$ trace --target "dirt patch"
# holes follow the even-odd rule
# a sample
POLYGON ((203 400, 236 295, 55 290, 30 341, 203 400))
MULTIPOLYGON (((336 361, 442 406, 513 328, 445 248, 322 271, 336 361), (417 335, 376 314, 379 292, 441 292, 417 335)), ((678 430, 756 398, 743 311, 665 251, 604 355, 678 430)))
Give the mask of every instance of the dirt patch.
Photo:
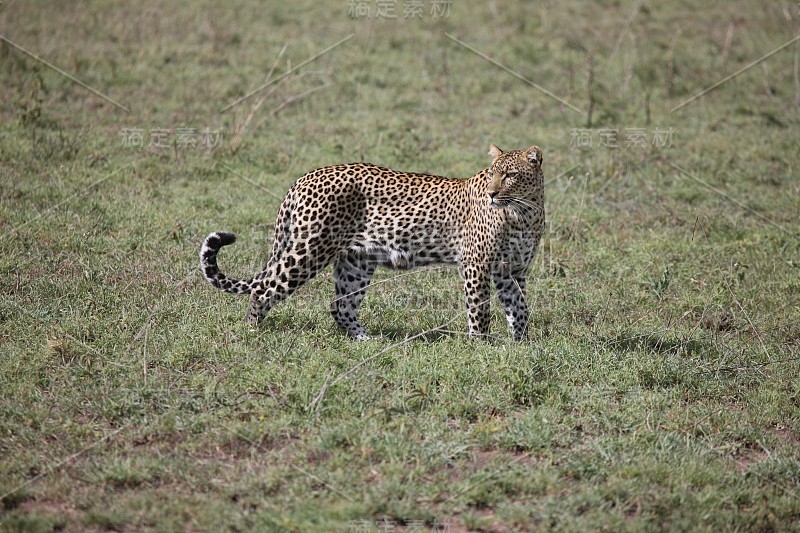
POLYGON ((781 424, 778 424, 773 427, 769 429, 777 438, 783 442, 787 443, 794 446, 800 444, 800 437, 791 429, 781 424))
POLYGON ((754 465, 766 459, 768 455, 762 450, 758 450, 751 448, 742 448, 734 455, 735 469, 738 473, 743 473, 749 470, 754 465))
POLYGON ((461 460, 449 467, 448 479, 452 482, 463 482, 464 476, 487 469, 493 464, 499 467, 510 465, 517 463, 529 465, 536 462, 536 458, 526 453, 499 449, 496 448, 476 450, 470 452, 470 458, 461 460))
POLYGON ((149 433, 138 436, 132 440, 134 447, 159 448, 165 446, 169 448, 173 448, 186 441, 185 435, 181 432, 176 432, 174 433, 149 433))
POLYGON ((704 327, 710 331, 723 332, 730 332, 738 329, 735 317, 729 309, 721 313, 704 317, 702 322, 704 327))
POLYGON ((331 455, 328 451, 315 449, 311 451, 306 455, 306 459, 307 463, 311 466, 316 466, 322 463, 326 462, 330 459, 331 455))
POLYGON ((21 502, 18 508, 18 510, 26 514, 31 514, 54 515, 62 519, 66 522, 73 523, 80 522, 85 513, 78 509, 62 502, 57 502, 42 500, 37 500, 34 499, 21 502))

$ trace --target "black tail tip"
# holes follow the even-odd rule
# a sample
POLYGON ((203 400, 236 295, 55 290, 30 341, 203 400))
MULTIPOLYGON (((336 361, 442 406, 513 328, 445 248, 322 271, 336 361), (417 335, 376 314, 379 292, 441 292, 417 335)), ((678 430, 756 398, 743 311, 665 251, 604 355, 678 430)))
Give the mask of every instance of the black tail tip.
POLYGON ((218 232, 212 233, 205 239, 205 244, 210 248, 215 249, 232 244, 236 241, 236 237, 233 233, 222 231, 218 232))
POLYGON ((226 246, 235 243, 236 239, 236 235, 230 232, 221 231, 216 233, 219 239, 222 246, 226 246))

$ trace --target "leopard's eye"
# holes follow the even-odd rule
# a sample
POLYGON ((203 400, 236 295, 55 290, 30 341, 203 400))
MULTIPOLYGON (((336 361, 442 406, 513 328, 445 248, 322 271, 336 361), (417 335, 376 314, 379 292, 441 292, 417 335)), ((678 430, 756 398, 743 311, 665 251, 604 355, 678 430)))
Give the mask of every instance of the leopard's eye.
POLYGON ((506 174, 506 178, 516 178, 518 174, 517 172, 507 172, 506 174))

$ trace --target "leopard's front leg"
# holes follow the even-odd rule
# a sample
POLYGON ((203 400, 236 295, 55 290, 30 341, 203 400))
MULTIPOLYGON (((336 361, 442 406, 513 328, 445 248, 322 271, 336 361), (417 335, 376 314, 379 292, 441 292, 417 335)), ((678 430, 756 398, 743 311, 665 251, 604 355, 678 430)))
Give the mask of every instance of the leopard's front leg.
POLYGON ((520 341, 524 340, 527 334, 529 315, 526 299, 526 281, 522 274, 514 276, 509 273, 496 273, 493 277, 499 300, 506 316, 509 327, 515 341, 520 341))
POLYGON ((489 334, 490 311, 490 278, 487 263, 467 264, 463 265, 464 286, 469 332, 469 336, 485 336, 489 334))

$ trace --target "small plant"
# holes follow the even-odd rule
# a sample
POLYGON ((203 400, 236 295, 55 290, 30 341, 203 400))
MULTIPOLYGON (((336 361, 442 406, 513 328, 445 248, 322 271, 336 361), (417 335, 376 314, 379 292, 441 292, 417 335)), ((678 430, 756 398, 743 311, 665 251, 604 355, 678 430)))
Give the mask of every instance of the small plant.
POLYGON ((46 92, 41 76, 37 73, 27 92, 26 96, 20 98, 17 102, 20 126, 31 128, 32 134, 40 124, 42 117, 42 106, 43 100, 42 93, 46 92))
POLYGON ((660 301, 661 300, 669 287, 670 283, 670 271, 668 266, 664 268, 664 269, 659 277, 650 281, 649 284, 650 288, 660 301))

